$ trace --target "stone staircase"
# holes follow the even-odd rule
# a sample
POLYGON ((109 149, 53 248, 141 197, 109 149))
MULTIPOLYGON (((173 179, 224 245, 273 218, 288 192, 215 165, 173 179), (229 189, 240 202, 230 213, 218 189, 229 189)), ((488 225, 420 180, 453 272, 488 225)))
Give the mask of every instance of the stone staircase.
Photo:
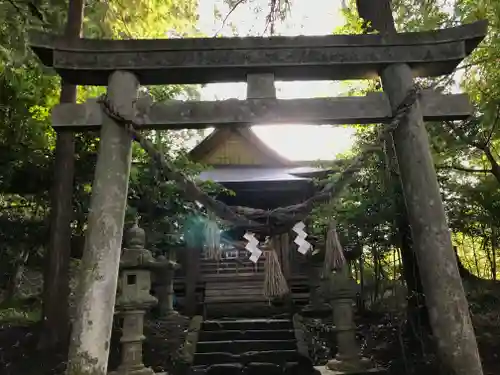
POLYGON ((307 375, 315 372, 309 359, 302 356, 298 353, 292 320, 286 319, 235 319, 233 320, 212 320, 204 322, 200 331, 190 375, 200 374, 217 375, 299 375, 307 375))

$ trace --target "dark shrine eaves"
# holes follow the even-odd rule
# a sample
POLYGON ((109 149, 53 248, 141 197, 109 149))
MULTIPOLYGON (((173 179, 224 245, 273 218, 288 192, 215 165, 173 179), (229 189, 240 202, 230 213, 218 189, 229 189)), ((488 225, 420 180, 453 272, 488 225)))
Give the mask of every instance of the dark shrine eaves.
POLYGON ((127 70, 135 73, 143 85, 166 84, 179 84, 246 81, 247 74, 274 73, 276 80, 338 80, 371 78, 377 76, 380 69, 388 64, 408 63, 416 76, 436 76, 451 73, 456 67, 485 37, 487 30, 487 21, 479 21, 471 24, 441 30, 391 35, 341 35, 284 37, 200 38, 145 40, 102 40, 82 39, 68 43, 58 36, 37 32, 29 33, 30 46, 46 66, 53 67, 68 83, 83 85, 106 85, 110 72, 117 70, 127 70))

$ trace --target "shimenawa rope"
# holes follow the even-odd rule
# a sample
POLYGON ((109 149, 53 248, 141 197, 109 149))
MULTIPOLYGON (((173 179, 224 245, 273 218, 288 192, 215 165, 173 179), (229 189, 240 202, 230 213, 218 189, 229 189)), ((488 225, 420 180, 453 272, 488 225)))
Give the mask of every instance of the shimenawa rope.
POLYGON ((322 190, 310 198, 299 204, 279 208, 272 210, 265 210, 246 207, 231 207, 213 198, 199 188, 196 183, 179 171, 157 150, 153 143, 139 132, 136 128, 140 128, 140 125, 116 112, 105 95, 101 96, 98 101, 101 105, 105 114, 124 127, 134 140, 138 142, 145 151, 156 163, 166 178, 175 181, 188 199, 199 202, 218 217, 234 226, 244 228, 254 233, 277 234, 285 233, 296 223, 304 219, 316 205, 337 198, 345 186, 349 184, 356 172, 358 172, 367 156, 379 149, 385 133, 394 131, 416 102, 420 92, 418 86, 413 86, 408 92, 405 98, 397 108, 391 122, 380 131, 375 141, 362 147, 362 150, 358 156, 354 157, 348 167, 342 171, 336 180, 328 183, 322 190))

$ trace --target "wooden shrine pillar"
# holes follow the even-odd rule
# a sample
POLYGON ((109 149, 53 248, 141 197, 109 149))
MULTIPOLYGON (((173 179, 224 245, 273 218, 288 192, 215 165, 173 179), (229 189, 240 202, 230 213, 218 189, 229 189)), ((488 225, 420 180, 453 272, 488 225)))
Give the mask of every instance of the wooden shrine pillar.
POLYGON ((291 262, 291 253, 292 249, 290 240, 290 236, 289 231, 280 235, 281 257, 280 261, 281 263, 282 271, 287 281, 292 277, 291 262))
MULTIPOLYGON (((424 123, 420 104, 417 100, 393 134, 396 153, 399 165, 402 185, 417 258, 428 309, 431 326, 435 337, 442 362, 457 375, 482 375, 483 373, 467 301, 452 245, 450 234, 441 197, 428 137, 424 123)), ((414 85, 412 70, 407 64, 400 63, 387 66, 380 73, 384 90, 387 95, 394 111, 414 85)), ((395 31, 389 0, 356 0, 361 17, 368 21, 382 33, 388 34, 395 31)))
MULTIPOLYGON (((103 375, 107 373, 111 331, 113 319, 126 205, 131 161, 131 138, 124 128, 105 115, 100 136, 99 152, 95 171, 84 253, 82 258, 79 282, 79 293, 77 303, 77 315, 74 323, 70 341, 67 375, 80 375, 84 374, 103 375)), ((108 99, 117 112, 124 116, 130 116, 134 114, 133 104, 137 97, 138 81, 134 75, 128 72, 116 71, 109 76, 108 99)))

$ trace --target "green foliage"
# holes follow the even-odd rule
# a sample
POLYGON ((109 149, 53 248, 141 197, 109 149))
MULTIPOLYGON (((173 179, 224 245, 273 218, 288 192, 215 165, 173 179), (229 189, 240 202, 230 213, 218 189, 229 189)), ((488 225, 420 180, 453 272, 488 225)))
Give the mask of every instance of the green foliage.
MULTIPOLYGON (((498 267, 499 197, 500 172, 496 173, 500 135, 498 126, 500 85, 499 51, 500 3, 493 1, 455 1, 446 3, 441 1, 427 2, 408 0, 393 1, 393 9, 397 30, 401 32, 432 30, 486 18, 490 23, 490 28, 486 39, 462 65, 454 76, 422 80, 423 85, 439 87, 442 91, 449 91, 456 80, 471 97, 476 109, 476 117, 465 122, 452 124, 432 123, 427 125, 445 207, 452 233, 452 237, 464 265, 475 275, 484 278, 498 278, 498 267)), ((331 216, 335 216, 345 245, 348 249, 361 244, 364 249, 364 267, 365 280, 376 278, 384 280, 395 279, 400 276, 400 266, 394 267, 392 260, 394 252, 400 247, 395 219, 395 208, 384 153, 381 151, 370 158, 355 181, 344 193, 338 202, 320 207, 313 212, 313 231, 316 236, 322 237, 331 216)), ((343 10, 345 24, 334 33, 351 34, 362 34, 362 20, 358 17, 355 1, 351 0, 343 10)), ((373 91, 381 88, 377 80, 348 83, 348 95, 362 95, 367 90, 373 91)), ((375 127, 356 126, 356 144, 350 154, 355 153, 366 142, 374 137, 375 127)))
MULTIPOLYGON (((26 258, 30 266, 40 266, 42 258, 48 244, 49 196, 55 141, 55 134, 50 125, 50 109, 59 102, 60 80, 53 72, 42 67, 27 46, 26 32, 28 28, 37 28, 56 33, 63 33, 68 5, 67 1, 49 0, 35 2, 39 14, 35 12, 31 3, 6 0, 0 0, 0 163, 3 172, 0 178, 0 235, 3 239, 3 247, 0 253, 0 289, 6 286, 22 264, 26 251, 31 255, 26 258)), ((138 0, 117 0, 107 2, 88 0, 85 7, 84 36, 89 37, 116 38, 137 38, 174 37, 194 35, 197 16, 197 1, 165 0, 146 1, 138 0)), ((136 207, 146 224, 155 222, 153 231, 166 232, 159 217, 166 217, 168 226, 172 224, 177 212, 185 210, 183 200, 176 188, 154 174, 144 153, 134 145, 134 163, 131 185, 131 205, 137 203, 135 195, 140 194, 140 207, 136 207)), ((80 256, 82 243, 78 239, 84 235, 89 207, 92 179, 99 139, 96 133, 76 134, 76 167, 74 200, 73 233, 75 240, 73 255, 80 256)), ((159 139, 159 144, 189 174, 195 174, 199 167, 187 162, 184 144, 197 132, 185 131, 164 133, 159 136, 151 134, 159 139)), ((177 96, 195 98, 198 94, 198 86, 174 86, 149 87, 150 93, 158 100, 167 100, 177 96)), ((103 94, 106 88, 88 87, 78 87, 78 102, 103 94)))
POLYGON ((1 303, 0 304, 0 326, 5 326, 6 324, 15 325, 23 325, 38 322, 41 318, 41 311, 40 304, 35 301, 24 299, 16 299, 1 303))

